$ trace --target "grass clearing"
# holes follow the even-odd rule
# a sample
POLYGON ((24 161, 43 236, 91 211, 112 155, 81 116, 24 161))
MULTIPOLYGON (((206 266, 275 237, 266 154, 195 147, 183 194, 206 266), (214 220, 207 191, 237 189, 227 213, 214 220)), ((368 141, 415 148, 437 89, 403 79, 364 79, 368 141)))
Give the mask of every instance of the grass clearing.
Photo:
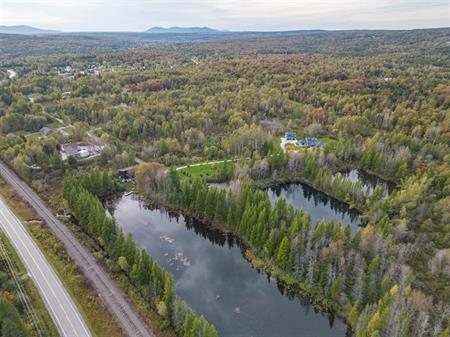
MULTIPOLYGON (((103 305, 95 292, 90 288, 82 274, 66 253, 63 246, 41 222, 31 221, 26 227, 58 275, 86 321, 94 337, 122 337, 121 328, 103 305)), ((176 337, 175 332, 171 329, 162 330, 160 326, 161 321, 159 316, 143 298, 123 275, 109 273, 121 289, 125 292, 134 308, 147 323, 158 337, 176 337)), ((0 177, 0 194, 5 193, 11 201, 9 205, 21 219, 31 220, 38 218, 33 209, 17 195, 13 189, 0 177), (18 210, 11 205, 20 205, 18 210)), ((53 179, 49 187, 40 193, 46 201, 54 210, 62 206, 60 192, 62 187, 61 180, 53 179)), ((95 250, 93 241, 82 232, 78 226, 71 224, 66 224, 82 244, 88 248, 91 252, 95 250)), ((99 251, 93 254, 99 256, 99 260, 103 261, 99 251)))
POLYGON ((335 139, 327 137, 319 137, 318 140, 320 141, 326 146, 335 147, 333 146, 337 145, 338 141, 335 139))
POLYGON ((49 123, 46 125, 48 128, 55 129, 61 127, 61 124, 58 122, 53 122, 49 123))
POLYGON ((217 170, 218 169, 224 166, 226 162, 215 163, 207 162, 205 163, 193 164, 189 166, 189 165, 185 168, 178 170, 180 176, 183 177, 190 176, 188 177, 205 176, 212 177, 214 174, 217 170))
POLYGON ((178 171, 181 173, 179 174, 184 175, 199 176, 203 175, 204 176, 212 175, 214 171, 214 166, 216 165, 210 164, 203 164, 205 165, 195 166, 188 166, 188 167, 178 171))

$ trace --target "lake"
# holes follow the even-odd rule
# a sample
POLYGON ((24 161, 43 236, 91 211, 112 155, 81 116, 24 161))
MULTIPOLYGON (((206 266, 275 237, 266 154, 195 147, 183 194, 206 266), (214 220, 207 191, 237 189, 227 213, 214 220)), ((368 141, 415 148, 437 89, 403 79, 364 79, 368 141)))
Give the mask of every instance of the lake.
POLYGON ((341 321, 325 313, 316 311, 309 302, 299 296, 288 294, 282 285, 265 273, 254 269, 244 257, 242 246, 234 236, 211 228, 191 218, 169 212, 162 208, 153 208, 146 206, 135 194, 118 198, 111 211, 124 232, 132 234, 138 246, 144 248, 167 270, 173 272, 177 295, 186 301, 196 312, 205 316, 207 320, 216 326, 220 337, 345 337, 347 332, 347 326, 341 321))

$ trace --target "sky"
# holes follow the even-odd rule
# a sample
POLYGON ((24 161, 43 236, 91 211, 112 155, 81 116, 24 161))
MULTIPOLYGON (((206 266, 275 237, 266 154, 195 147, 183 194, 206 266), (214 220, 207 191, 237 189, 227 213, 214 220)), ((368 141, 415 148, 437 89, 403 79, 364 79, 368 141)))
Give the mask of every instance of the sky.
POLYGON ((450 0, 221 0, 57 0, 0 0, 0 25, 29 25, 41 28, 69 31, 143 31, 154 26, 206 26, 218 29, 237 31, 249 30, 256 31, 265 31, 305 29, 405 29, 443 27, 450 27, 450 0))

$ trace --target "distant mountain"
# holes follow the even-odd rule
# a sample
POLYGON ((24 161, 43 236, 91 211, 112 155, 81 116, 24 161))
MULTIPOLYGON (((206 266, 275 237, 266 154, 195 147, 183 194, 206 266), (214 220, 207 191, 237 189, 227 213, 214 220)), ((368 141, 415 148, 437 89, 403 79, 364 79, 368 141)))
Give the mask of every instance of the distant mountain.
POLYGON ((59 31, 55 30, 51 30, 41 29, 25 25, 8 26, 0 25, 0 33, 9 34, 33 35, 55 34, 62 33, 59 31))
POLYGON ((156 34, 171 33, 184 34, 201 33, 205 34, 206 33, 218 33, 221 31, 206 27, 171 27, 167 28, 159 27, 153 27, 144 32, 146 33, 152 33, 156 34))

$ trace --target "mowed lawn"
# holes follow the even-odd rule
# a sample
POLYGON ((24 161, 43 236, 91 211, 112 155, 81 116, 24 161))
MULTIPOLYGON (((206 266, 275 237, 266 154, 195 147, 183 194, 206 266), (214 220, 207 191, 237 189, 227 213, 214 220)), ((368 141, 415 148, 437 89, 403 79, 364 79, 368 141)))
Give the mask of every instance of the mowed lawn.
POLYGON ((325 146, 331 146, 331 147, 336 145, 339 142, 335 139, 326 137, 319 137, 318 140, 322 142, 325 146))
POLYGON ((210 175, 213 173, 215 164, 203 164, 205 165, 195 166, 191 166, 178 171, 180 172, 180 173, 185 175, 188 174, 192 176, 206 175, 210 175))
POLYGON ((179 174, 182 176, 188 176, 192 177, 201 176, 212 176, 217 169, 226 164, 223 162, 221 163, 206 163, 195 166, 189 166, 185 168, 178 170, 179 174))

